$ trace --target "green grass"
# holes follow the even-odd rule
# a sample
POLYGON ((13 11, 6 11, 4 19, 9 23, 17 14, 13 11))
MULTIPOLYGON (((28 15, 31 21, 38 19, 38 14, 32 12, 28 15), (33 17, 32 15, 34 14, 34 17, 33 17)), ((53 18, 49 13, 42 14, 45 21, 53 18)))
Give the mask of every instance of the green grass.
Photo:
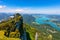
POLYGON ((21 40, 18 38, 9 38, 5 36, 4 35, 4 31, 2 31, 4 30, 0 31, 0 40, 21 40))

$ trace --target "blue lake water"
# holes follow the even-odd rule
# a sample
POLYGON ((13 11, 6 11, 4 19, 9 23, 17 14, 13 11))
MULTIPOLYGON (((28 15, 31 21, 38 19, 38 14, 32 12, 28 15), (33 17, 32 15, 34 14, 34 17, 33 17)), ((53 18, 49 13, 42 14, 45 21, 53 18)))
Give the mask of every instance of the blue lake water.
POLYGON ((59 27, 54 23, 47 20, 49 20, 51 19, 46 17, 42 17, 40 18, 36 18, 35 21, 36 23, 41 24, 47 24, 51 26, 53 28, 59 31, 60 31, 60 27, 59 27))

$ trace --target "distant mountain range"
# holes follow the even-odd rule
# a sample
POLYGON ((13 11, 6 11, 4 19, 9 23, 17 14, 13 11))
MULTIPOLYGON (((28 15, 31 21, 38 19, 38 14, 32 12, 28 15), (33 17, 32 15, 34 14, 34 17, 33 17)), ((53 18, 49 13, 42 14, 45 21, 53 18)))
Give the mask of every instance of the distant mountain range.
POLYGON ((10 18, 8 17, 14 15, 10 13, 0 13, 0 20, 10 18))
MULTIPOLYGON (((60 15, 54 15, 42 14, 20 14, 22 15, 24 20, 22 20, 26 23, 31 24, 33 21, 34 23, 35 17, 34 16, 44 17, 44 16, 48 18, 52 18, 50 19, 54 18, 59 20, 56 22, 60 22, 60 15)), ((10 15, 11 16, 15 14, 13 13, 0 13, 0 20, 4 19, 8 19, 10 15)))

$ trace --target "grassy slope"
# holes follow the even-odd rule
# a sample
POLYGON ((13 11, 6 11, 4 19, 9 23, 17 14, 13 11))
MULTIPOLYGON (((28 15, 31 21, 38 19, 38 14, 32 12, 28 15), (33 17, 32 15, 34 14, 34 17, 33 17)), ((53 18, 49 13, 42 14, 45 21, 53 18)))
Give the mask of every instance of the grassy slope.
POLYGON ((4 31, 2 31, 4 30, 0 31, 0 40, 21 40, 18 38, 9 38, 5 36, 4 35, 4 31))
POLYGON ((24 26, 26 26, 26 30, 30 35, 31 40, 35 40, 35 35, 37 31, 38 34, 38 40, 52 40, 53 38, 51 34, 48 35, 34 28, 27 24, 24 26))
MULTIPOLYGON (((35 34, 36 34, 36 32, 38 33, 39 36, 38 36, 38 40, 47 40, 51 38, 48 38, 48 36, 44 35, 43 33, 37 30, 35 28, 33 28, 29 25, 28 24, 25 24, 26 31, 28 34, 27 36, 28 36, 29 40, 31 39, 31 40, 35 40, 35 34), (29 36, 28 35, 29 35, 29 36)), ((1 40, 21 40, 19 38, 8 38, 6 36, 4 36, 4 31, 2 30, 0 31, 0 38, 1 40)))

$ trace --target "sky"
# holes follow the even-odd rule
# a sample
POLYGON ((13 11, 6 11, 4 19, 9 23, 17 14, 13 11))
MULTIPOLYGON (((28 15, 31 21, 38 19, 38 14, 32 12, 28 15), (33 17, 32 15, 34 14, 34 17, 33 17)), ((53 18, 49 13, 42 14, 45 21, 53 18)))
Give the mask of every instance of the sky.
POLYGON ((30 13, 35 14, 35 13, 42 14, 60 14, 60 0, 0 0, 0 12, 4 12, 8 13, 12 12, 13 13, 17 12, 21 13, 25 13, 32 14, 30 13))

